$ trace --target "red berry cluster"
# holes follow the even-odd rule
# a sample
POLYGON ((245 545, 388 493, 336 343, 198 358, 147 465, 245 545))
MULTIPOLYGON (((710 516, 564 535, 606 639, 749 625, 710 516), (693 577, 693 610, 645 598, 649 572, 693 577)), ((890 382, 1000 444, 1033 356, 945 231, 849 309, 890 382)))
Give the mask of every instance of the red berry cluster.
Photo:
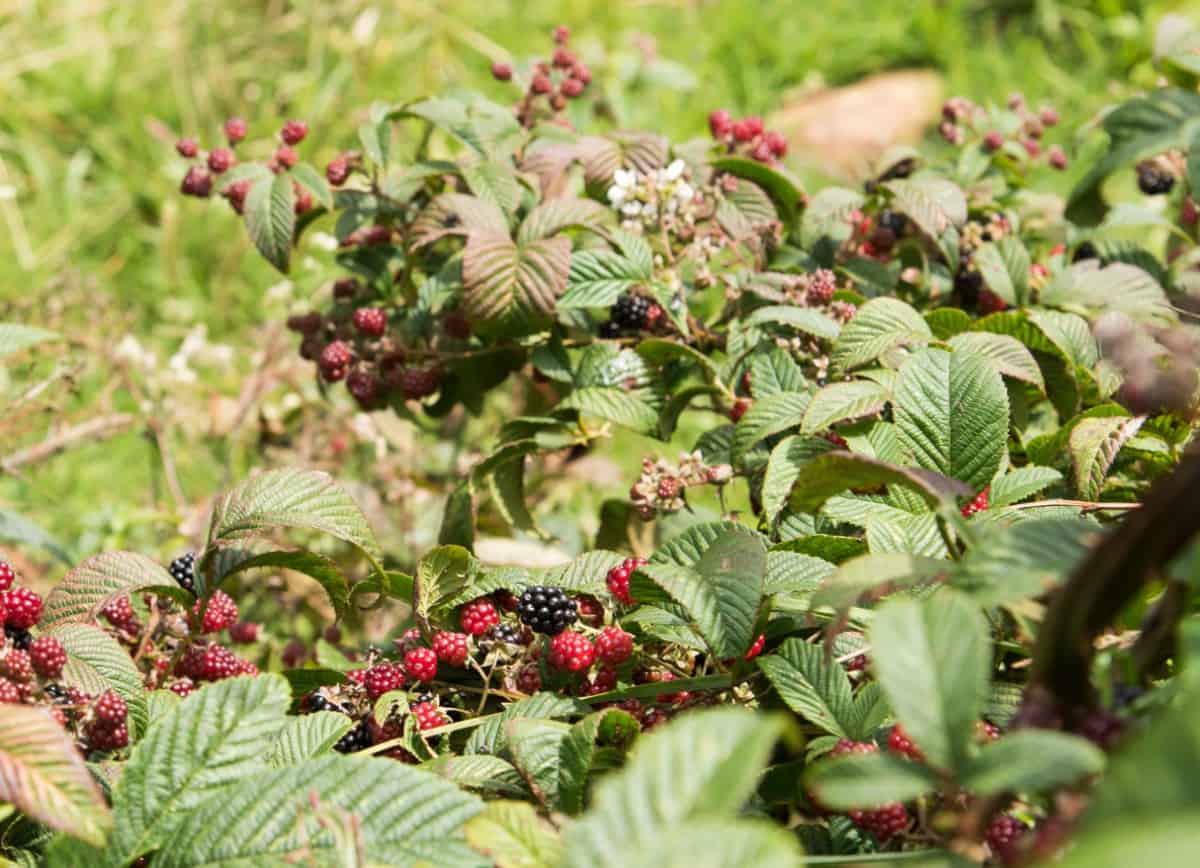
POLYGON ((464 632, 473 636, 483 636, 490 628, 499 623, 499 617, 495 607, 491 600, 485 598, 481 598, 463 606, 460 612, 460 625, 464 632))
POLYGON ((606 577, 606 584, 611 594, 623 604, 629 605, 633 603, 629 589, 631 576, 634 571, 648 563, 645 558, 626 558, 621 564, 609 570, 606 577))
POLYGON ((888 747, 892 752, 911 759, 919 761, 923 759, 923 755, 909 737, 901 725, 897 723, 893 727, 889 734, 888 741, 888 747))
MULTIPOLYGON (((569 47, 570 34, 566 27, 558 26, 554 32, 555 47, 550 59, 536 62, 528 79, 524 96, 516 108, 517 120, 528 129, 547 117, 555 117, 567 107, 568 102, 581 96, 593 79, 589 68, 569 47)), ((515 73, 511 63, 496 61, 491 68, 492 76, 498 81, 507 82, 514 80, 515 73)))
POLYGON ((962 97, 952 97, 943 106, 939 134, 950 144, 960 146, 975 140, 986 153, 1004 153, 1014 157, 1023 154, 1030 162, 1044 156, 1049 167, 1062 171, 1068 167, 1068 159, 1062 147, 1057 144, 1043 150, 1042 140, 1046 130, 1059 123, 1059 113, 1051 106, 1044 106, 1035 112, 1028 105, 1022 94, 1014 93, 1009 97, 1007 105, 1008 117, 999 117, 962 97), (1009 132, 1014 124, 1007 119, 1015 115, 1015 132, 1009 132))
POLYGON ((110 689, 101 694, 92 704, 89 716, 84 725, 84 735, 87 743, 93 750, 102 751, 118 750, 128 745, 129 737, 127 726, 127 706, 123 699, 114 691, 110 689))
POLYGON ((237 622, 239 615, 237 606, 233 599, 221 590, 216 590, 207 601, 199 600, 194 604, 192 611, 193 622, 199 626, 197 632, 205 634, 218 632, 232 626, 237 622))
POLYGON ((738 154, 768 165, 774 165, 786 155, 788 150, 788 142, 784 136, 778 132, 765 130, 762 119, 756 115, 735 120, 728 110, 719 109, 711 112, 708 117, 709 130, 713 138, 724 145, 728 152, 738 154))
POLYGON ((596 658, 596 647, 584 634, 570 630, 566 630, 553 637, 550 641, 549 663, 555 668, 574 673, 582 672, 590 667, 596 658))
POLYGON ((989 503, 989 495, 990 487, 986 487, 959 510, 964 517, 969 517, 977 513, 988 509, 989 503))
POLYGON ((1021 860, 1022 843, 1030 828, 1025 823, 1010 814, 1002 814, 993 820, 986 832, 985 840, 997 860, 1004 865, 1015 865, 1021 860))
POLYGON ((440 631, 432 636, 432 648, 438 660, 452 666, 461 668, 466 664, 469 657, 468 637, 464 634, 446 631, 440 631))

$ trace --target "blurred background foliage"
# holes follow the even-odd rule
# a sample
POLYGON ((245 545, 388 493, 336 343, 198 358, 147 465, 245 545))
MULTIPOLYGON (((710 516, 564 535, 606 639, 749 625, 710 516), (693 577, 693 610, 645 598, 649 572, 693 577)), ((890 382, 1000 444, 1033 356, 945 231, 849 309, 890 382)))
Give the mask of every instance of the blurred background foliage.
MULTIPOLYGON (((324 401, 280 322, 334 276, 329 253, 315 243, 284 282, 254 253, 225 202, 187 203, 176 194, 183 164, 170 146, 181 133, 215 144, 224 118, 237 114, 250 120, 252 139, 269 137, 285 117, 305 118, 313 129, 303 155, 318 166, 351 143, 355 124, 373 100, 397 102, 450 87, 472 87, 505 101, 508 92, 487 74, 492 60, 523 61, 544 50, 552 26, 565 23, 604 91, 606 109, 620 127, 652 127, 679 140, 703 134, 708 110, 769 114, 814 92, 894 69, 928 69, 942 76, 945 93, 1001 102, 1014 90, 1059 107, 1065 131, 1080 128, 1107 104, 1154 80, 1149 61, 1155 23, 1167 11, 1193 12, 1186 3, 941 0, 829 0, 819 3, 754 0, 388 0, 244 0, 0 0, 0 280, 0 318, 58 329, 68 340, 0 368, 0 389, 22 398, 19 410, 0 421, 0 457, 35 456, 0 468, 0 532, 14 537, 13 515, 32 520, 58 538, 72 558, 103 548, 136 547, 172 555, 199 526, 209 495, 250 468, 278 462, 319 466, 363 483, 359 494, 401 564, 434 541, 443 493, 525 395, 501 390, 482 419, 452 418, 419 430, 404 422, 363 419, 347 405, 324 401), (94 417, 114 418, 116 436, 82 436, 54 457, 39 456, 38 447, 94 417)), ((601 500, 625 495, 644 453, 672 454, 695 439, 693 428, 668 447, 625 434, 585 462, 540 469, 577 482, 544 490, 538 512, 568 551, 585 545, 601 500)), ((822 178, 798 156, 791 166, 811 183, 822 178)), ((1042 180, 1063 192, 1077 173, 1042 180)))

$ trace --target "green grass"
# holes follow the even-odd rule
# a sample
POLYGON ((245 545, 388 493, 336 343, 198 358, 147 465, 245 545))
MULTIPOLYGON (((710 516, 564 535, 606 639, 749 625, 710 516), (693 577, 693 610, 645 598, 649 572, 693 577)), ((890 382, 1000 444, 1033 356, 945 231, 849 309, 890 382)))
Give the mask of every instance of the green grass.
MULTIPOLYGON (((1153 20, 1173 4, 1020 2, 833 0, 824 4, 736 0, 650 2, 466 0, 188 2, 184 0, 0 0, 0 106, 0 319, 52 324, 89 340, 75 352, 86 366, 76 391, 62 399, 61 411, 78 418, 103 397, 117 409, 137 406, 123 389, 104 397, 111 373, 98 347, 131 332, 166 357, 196 321, 248 360, 266 322, 283 312, 265 291, 280 278, 256 257, 224 203, 184 201, 176 193, 183 165, 170 146, 180 132, 215 142, 223 118, 237 113, 251 120, 252 134, 265 138, 285 117, 304 117, 314 130, 303 151, 318 166, 351 140, 354 121, 373 99, 396 102, 450 86, 475 86, 501 99, 506 92, 486 74, 491 60, 513 55, 520 60, 545 50, 552 25, 567 23, 625 126, 652 125, 677 138, 701 134, 710 108, 769 113, 788 92, 816 82, 839 84, 891 67, 930 66, 945 74, 948 91, 995 102, 1020 89, 1035 103, 1053 99, 1069 125, 1081 123, 1114 97, 1130 74, 1145 83, 1153 20), (649 44, 666 63, 648 67, 637 59, 649 44)), ((169 536, 180 518, 167 508, 157 456, 138 433, 40 464, 20 479, 0 480, 0 508, 14 508, 64 536, 80 551, 169 536)), ((188 499, 199 498, 260 459, 254 443, 224 444, 185 431, 171 433, 188 499)), ((292 275, 301 299, 330 275, 320 261, 292 275)), ((214 392, 237 395, 238 376, 227 374, 209 384, 214 392)), ((46 428, 40 423, 25 431, 20 443, 38 440, 46 428)), ((467 439, 487 438, 487 424, 477 422, 467 439)))

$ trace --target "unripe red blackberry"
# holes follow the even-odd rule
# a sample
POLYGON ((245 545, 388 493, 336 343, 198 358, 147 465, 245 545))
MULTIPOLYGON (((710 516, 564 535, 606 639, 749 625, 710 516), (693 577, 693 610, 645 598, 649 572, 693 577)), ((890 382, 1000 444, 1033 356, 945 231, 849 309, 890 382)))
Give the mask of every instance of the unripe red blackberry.
POLYGON ((682 489, 682 483, 677 477, 665 476, 659 480, 657 488, 657 494, 660 499, 667 500, 671 500, 679 496, 682 489))
POLYGON ((342 341, 333 341, 322 350, 318 362, 321 373, 324 379, 330 382, 334 382, 344 378, 348 367, 353 359, 353 353, 350 347, 342 341))
POLYGON ((332 294, 335 301, 340 302, 352 301, 358 296, 362 289, 361 285, 355 278, 342 278, 335 281, 332 290, 332 294))
POLYGON ((365 671, 363 678, 363 684, 369 696, 373 701, 388 692, 402 689, 407 684, 404 672, 399 665, 389 662, 382 662, 374 665, 365 671))
POLYGON ((754 160, 764 163, 770 163, 774 159, 773 154, 769 146, 765 140, 760 140, 753 148, 750 155, 754 160))
POLYGON ((406 399, 413 400, 418 400, 437 392, 441 379, 440 371, 435 367, 410 367, 404 369, 400 376, 400 387, 406 399))
POLYGON ((752 402, 748 399, 744 398, 738 398, 728 412, 730 420, 736 423, 743 417, 750 407, 752 402))
POLYGON ((1049 150, 1047 156, 1048 164, 1053 168, 1060 171, 1065 170, 1068 166, 1068 159, 1062 147, 1058 145, 1054 145, 1049 150))
POLYGON ((549 94, 553 89, 553 84, 550 78, 546 75, 539 73, 532 78, 530 87, 531 91, 536 94, 549 94))
POLYGON ((288 169, 296 165, 299 160, 299 156, 295 150, 287 145, 282 145, 275 151, 272 160, 279 166, 283 168, 288 169))
POLYGON ((984 288, 979 291, 976 305, 980 314, 985 316, 994 313, 1005 311, 1008 307, 1008 303, 1000 296, 996 293, 988 289, 984 288))
POLYGON ((309 129, 307 123, 301 120, 290 120, 285 123, 280 132, 280 137, 285 144, 291 146, 297 145, 306 137, 309 129))
POLYGON ((750 661, 758 657, 765 645, 765 634, 759 634, 755 639, 743 657, 744 661, 750 661))
POLYGON ((36 625, 40 619, 43 606, 41 597, 29 588, 16 586, 0 594, 0 603, 6 612, 5 624, 18 629, 26 630, 36 625))
POLYGON ((847 739, 840 739, 829 752, 829 757, 837 757, 855 754, 869 754, 878 752, 878 747, 874 743, 854 741, 847 739))
POLYGON ((318 312, 313 311, 305 314, 289 316, 286 323, 287 328, 292 331, 307 335, 311 335, 320 331, 324 322, 323 316, 318 312))
POLYGON ((15 572, 8 562, 0 560, 0 593, 10 589, 14 583, 16 577, 15 572))
POLYGON ((960 512, 964 517, 968 517, 978 512, 986 510, 989 504, 989 493, 990 487, 984 487, 974 498, 961 508, 960 512))
POLYGON ((244 213, 245 201, 252 184, 251 180, 247 179, 243 179, 232 183, 226 186, 222 195, 226 198, 234 212, 240 215, 244 213))
POLYGON ((550 99, 550 105, 553 110, 557 112, 562 111, 566 108, 567 102, 567 98, 560 93, 554 93, 550 99))
POLYGON ((0 678, 0 704, 21 704, 22 700, 21 692, 17 685, 5 678, 0 678))
POLYGON ((551 640, 548 662, 556 668, 572 672, 580 672, 590 667, 596 658, 596 650, 592 642, 583 634, 568 630, 560 633, 551 640))
POLYGON ((1030 828, 1023 822, 1010 814, 1002 814, 993 820, 986 833, 985 840, 991 851, 1002 864, 1015 864, 1019 861, 1021 854, 1021 842, 1030 828))
POLYGON ((406 652, 404 659, 404 668, 407 675, 415 681, 423 683, 430 682, 436 678, 437 670, 438 656, 434 650, 427 648, 416 648, 406 652))
POLYGON ((492 602, 484 597, 463 606, 460 615, 460 624, 465 633, 476 636, 480 636, 487 632, 490 628, 499 622, 499 617, 492 602))
POLYGON ((1026 138, 1021 141, 1021 143, 1030 158, 1037 158, 1041 153, 1041 144, 1035 138, 1026 138))
POLYGON ((191 678, 183 677, 170 682, 166 687, 180 697, 185 697, 194 692, 196 688, 194 683, 191 678))
POLYGON ((93 702, 92 710, 96 720, 112 725, 122 724, 126 721, 128 710, 126 703, 115 691, 108 689, 93 702))
POLYGON ((33 640, 28 653, 34 670, 40 677, 53 680, 59 678, 67 661, 67 654, 61 642, 53 636, 42 636, 33 640))
POLYGON ((200 633, 214 633, 233 625, 238 619, 238 609, 235 602, 229 595, 218 589, 213 592, 206 605, 203 600, 198 600, 194 605, 192 611, 193 621, 199 624, 200 633), (203 609, 203 617, 201 621, 201 613, 203 609))
POLYGON ((909 824, 909 816, 907 810, 903 804, 898 802, 889 804, 877 809, 865 811, 851 811, 847 814, 856 825, 870 832, 879 842, 883 843, 904 832, 909 824))
POLYGON ((230 636, 233 641, 240 644, 251 644, 257 641, 259 637, 261 625, 255 622, 247 621, 240 621, 229 628, 230 636))
POLYGON ((245 139, 248 130, 246 121, 241 118, 236 117, 228 119, 225 123, 223 128, 226 138, 230 145, 234 145, 245 139))
POLYGON ((555 44, 560 45, 564 45, 569 41, 570 35, 569 29, 564 25, 559 25, 554 28, 553 37, 555 44))
POLYGON ((596 652, 599 659, 609 664, 618 665, 629 659, 633 652, 633 636, 617 626, 610 626, 605 628, 600 632, 595 641, 596 652))
POLYGON ((560 85, 560 92, 565 98, 572 99, 578 97, 583 93, 585 86, 583 82, 574 78, 569 78, 562 81, 560 85))
POLYGON ((820 268, 810 273, 807 277, 805 298, 809 305, 826 305, 831 302, 836 291, 837 281, 836 275, 831 269, 820 268))
POLYGON ((911 759, 919 761, 923 759, 923 754, 912 741, 901 725, 897 723, 893 727, 889 734, 888 741, 888 747, 892 752, 911 759))
POLYGON ((241 662, 233 652, 221 645, 211 644, 204 649, 199 661, 200 676, 203 680, 216 681, 238 675, 241 668, 241 662))
POLYGON ((450 720, 443 712, 430 702, 422 702, 414 705, 411 710, 417 720, 419 729, 423 731, 448 724, 450 720))
POLYGON ((513 75, 513 69, 511 64, 505 62, 497 61, 491 65, 491 75, 498 81, 507 82, 511 80, 513 75))
POLYGON ((744 119, 744 123, 748 126, 752 136, 758 136, 763 134, 764 130, 764 125, 760 116, 750 116, 744 119))
POLYGON ((101 615, 111 624, 119 629, 129 627, 136 623, 135 615, 128 595, 120 595, 109 600, 100 610, 101 615))
POLYGON ((350 174, 350 168, 348 160, 343 156, 338 156, 329 162, 326 167, 326 178, 330 185, 338 187, 345 183, 350 174))
POLYGON ((191 166, 182 180, 180 189, 183 194, 203 198, 210 196, 213 184, 211 175, 207 169, 199 166, 191 166))
POLYGON ((723 139, 732 132, 734 122, 732 116, 727 110, 722 109, 718 109, 711 112, 708 117, 708 124, 711 135, 717 139, 723 139))
POLYGON ((443 321, 443 329, 446 335, 457 340, 465 340, 469 338, 471 334, 471 330, 470 323, 466 316, 460 311, 455 310, 445 313, 443 321))
POLYGON ((121 749, 128 745, 129 739, 127 725, 123 723, 112 726, 94 725, 87 728, 87 738, 89 746, 95 750, 104 752, 121 749))
POLYGON ((516 680, 516 687, 521 693, 532 694, 537 693, 541 688, 541 677, 537 665, 533 664, 528 664, 519 671, 516 680))
POLYGON ((631 605, 633 601, 629 592, 630 578, 633 572, 640 567, 646 565, 647 561, 643 558, 627 558, 620 564, 610 569, 606 576, 606 585, 615 598, 626 605, 631 605))
POLYGON ((178 139, 175 144, 175 148, 179 155, 185 158, 190 159, 195 158, 199 151, 198 144, 195 139, 188 137, 178 139))
POLYGON ((1003 146, 1004 140, 1003 134, 998 131, 991 131, 984 136, 983 143, 983 149, 989 153, 998 151, 1003 146))
POLYGON ((346 379, 347 389, 363 409, 373 407, 379 393, 379 381, 376 375, 369 370, 361 367, 353 369, 346 379))
POLYGON ((455 667, 463 667, 467 662, 469 655, 468 638, 465 634, 446 631, 440 631, 432 636, 432 646, 438 660, 455 667))
POLYGON ((781 134, 774 131, 765 133, 764 140, 773 156, 777 158, 782 159, 788 153, 788 143, 786 138, 781 134))
POLYGON ((310 192, 294 183, 294 203, 293 208, 295 215, 301 216, 311 211, 314 206, 314 200, 310 192))
POLYGON ((590 69, 585 64, 577 62, 572 68, 570 72, 570 77, 585 86, 591 83, 593 77, 590 69))
POLYGON ((386 312, 379 308, 365 307, 355 310, 352 320, 355 327, 361 334, 371 337, 378 337, 383 335, 387 328, 388 319, 386 312))
POLYGON ((734 139, 739 142, 748 142, 753 139, 754 135, 748 123, 744 120, 739 120, 734 123, 731 129, 734 139))
POLYGON ((11 646, 0 660, 0 675, 19 685, 30 681, 33 676, 33 668, 29 652, 11 646))
POLYGON ((225 148, 214 148, 209 152, 207 164, 210 170, 215 174, 222 174, 230 168, 236 163, 236 158, 232 150, 225 148))

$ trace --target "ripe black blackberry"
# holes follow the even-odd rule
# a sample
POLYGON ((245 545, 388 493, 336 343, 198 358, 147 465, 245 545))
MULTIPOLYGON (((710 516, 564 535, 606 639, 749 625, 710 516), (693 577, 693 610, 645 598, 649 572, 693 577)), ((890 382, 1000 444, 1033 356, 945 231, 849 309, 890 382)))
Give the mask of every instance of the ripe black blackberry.
POLYGON ((556 636, 577 620, 578 610, 576 603, 568 597, 562 589, 542 586, 531 586, 524 591, 519 598, 517 611, 521 621, 536 632, 549 636, 556 636))
POLYGON ((908 218, 902 213, 888 209, 884 209, 879 213, 878 222, 880 226, 889 229, 898 237, 902 236, 908 224, 908 218))
POLYGON ((19 650, 27 651, 32 643, 33 639, 32 635, 28 630, 17 627, 13 625, 5 625, 4 629, 4 633, 8 640, 12 642, 13 646, 19 650))
POLYGON ((619 328, 631 330, 640 330, 646 327, 647 316, 650 311, 652 303, 648 298, 631 294, 621 295, 610 311, 610 319, 619 328))
POLYGON ((513 645, 518 645, 522 644, 522 631, 516 626, 510 623, 501 623, 492 629, 492 637, 496 642, 513 645))
POLYGON ((1172 173, 1153 163, 1142 163, 1137 168, 1137 183, 1141 192, 1147 195, 1163 195, 1168 193, 1174 188, 1175 178, 1172 173))
POLYGON ((352 753, 362 750, 371 746, 373 742, 368 718, 363 718, 348 732, 335 743, 334 750, 341 753, 352 753))
POLYGON ((194 595, 196 593, 194 568, 195 564, 195 555, 192 551, 173 559, 168 569, 173 579, 182 587, 194 595))
POLYGON ((620 337, 620 328, 617 323, 610 320, 600 324, 598 331, 599 337, 603 339, 610 339, 620 337))

